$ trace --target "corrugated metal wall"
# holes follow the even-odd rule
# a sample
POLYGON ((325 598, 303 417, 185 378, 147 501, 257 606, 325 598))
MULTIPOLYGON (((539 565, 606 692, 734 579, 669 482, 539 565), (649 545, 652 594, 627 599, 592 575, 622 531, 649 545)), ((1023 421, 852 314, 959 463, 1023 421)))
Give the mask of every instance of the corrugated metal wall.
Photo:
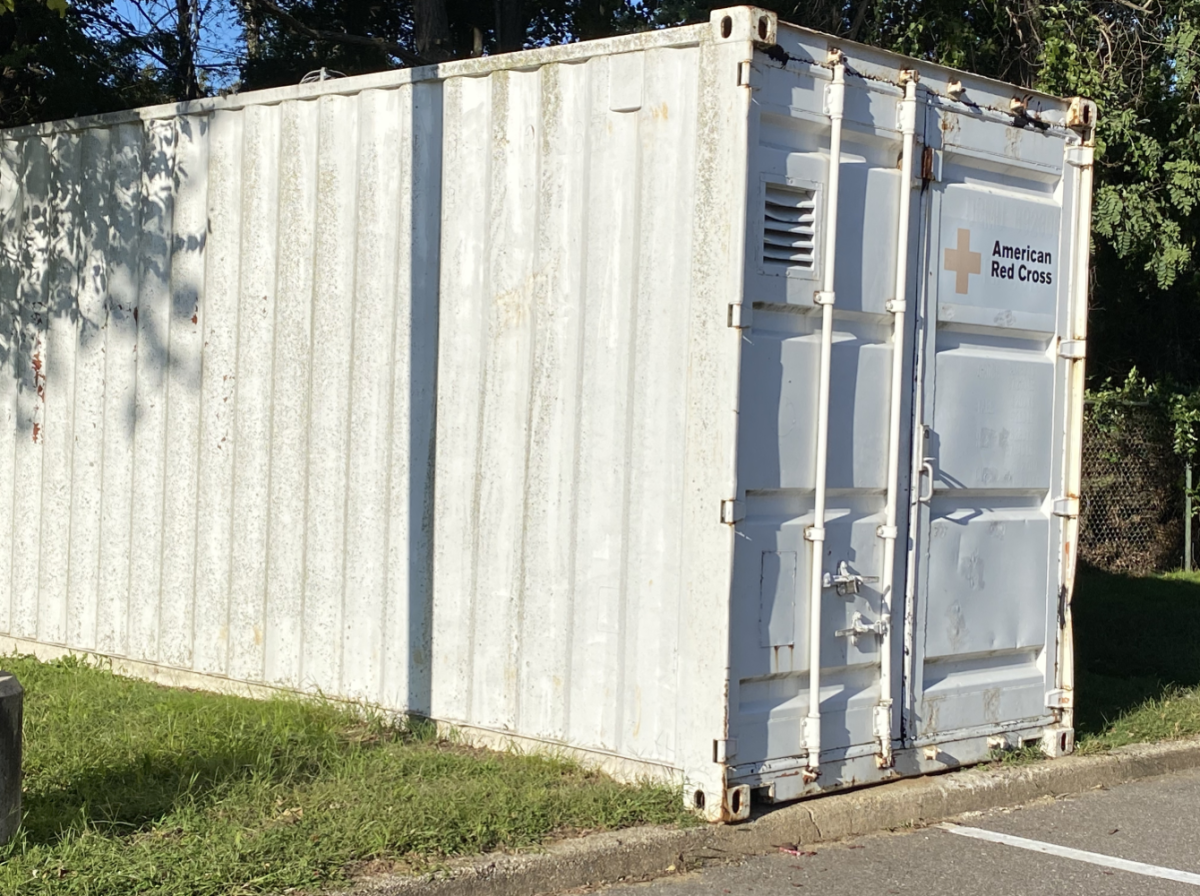
POLYGON ((440 84, 426 83, 70 130, 53 128, 6 134, 0 154, 0 520, 11 520, 12 542, 0 551, 0 633, 241 680, 308 688, 403 708, 413 690, 427 694, 428 658, 409 655, 410 629, 427 629, 440 162, 440 84))
POLYGON ((675 758, 685 444, 699 49, 668 49, 447 82, 444 214, 447 265, 443 267, 439 375, 435 579, 435 716, 662 760, 675 758))
POLYGON ((447 81, 437 426, 432 694, 434 716, 685 770, 721 813, 724 769, 714 761, 714 741, 725 736, 732 529, 721 521, 721 500, 733 497, 739 331, 728 326, 729 305, 741 296, 748 91, 737 86, 738 66, 750 45, 709 41, 712 28, 697 43, 447 81))

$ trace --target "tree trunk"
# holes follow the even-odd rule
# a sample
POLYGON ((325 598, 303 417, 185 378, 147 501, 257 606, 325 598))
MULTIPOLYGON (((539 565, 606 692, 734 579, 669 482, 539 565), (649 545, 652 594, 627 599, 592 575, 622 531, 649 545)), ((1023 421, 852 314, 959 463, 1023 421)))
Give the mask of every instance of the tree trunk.
POLYGON ((525 40, 527 25, 524 18, 521 0, 495 0, 495 32, 498 53, 511 52, 523 49, 525 40))
POLYGON ((254 61, 259 58, 261 49, 261 29, 262 25, 256 5, 246 0, 238 0, 238 8, 242 17, 247 56, 250 61, 254 61))
POLYGON ((858 2, 854 17, 847 35, 848 39, 852 40, 859 40, 858 36, 864 23, 869 4, 869 0, 858 0, 858 2))
POLYGON ((451 57, 453 50, 447 10, 445 0, 413 0, 414 27, 417 53, 424 58, 434 61, 440 61, 451 57))
POLYGON ((200 96, 196 65, 195 24, 196 12, 193 6, 194 0, 176 0, 176 33, 178 49, 177 70, 181 99, 192 100, 200 96))

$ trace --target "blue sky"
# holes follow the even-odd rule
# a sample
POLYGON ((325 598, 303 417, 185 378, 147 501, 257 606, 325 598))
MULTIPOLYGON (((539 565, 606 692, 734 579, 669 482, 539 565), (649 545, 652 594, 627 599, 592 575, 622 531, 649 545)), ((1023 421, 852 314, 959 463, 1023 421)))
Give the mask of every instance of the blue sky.
MULTIPOLYGON (((209 83, 216 87, 226 86, 236 79, 236 69, 232 68, 242 50, 240 23, 230 0, 199 0, 203 13, 198 63, 204 67, 209 83)), ((151 25, 173 28, 175 0, 114 0, 114 8, 118 15, 136 31, 144 33, 151 25)))

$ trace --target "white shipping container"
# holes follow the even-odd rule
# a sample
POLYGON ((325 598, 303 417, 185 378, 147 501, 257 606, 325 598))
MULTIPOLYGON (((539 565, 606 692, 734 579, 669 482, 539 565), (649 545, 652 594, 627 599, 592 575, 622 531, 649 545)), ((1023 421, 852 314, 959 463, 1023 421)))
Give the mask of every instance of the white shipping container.
POLYGON ((113 657, 118 669, 175 683, 315 691, 450 722, 476 741, 564 747, 627 779, 648 776, 684 784, 685 799, 713 819, 746 817, 751 789, 773 801, 982 760, 993 747, 1039 741, 1054 756, 1072 748, 1071 594, 1077 526, 1094 104, 1045 96, 779 23, 773 13, 744 7, 715 11, 707 24, 0 132, 0 518, 10 519, 10 548, 0 553, 0 646, 48 655, 72 650, 113 657))

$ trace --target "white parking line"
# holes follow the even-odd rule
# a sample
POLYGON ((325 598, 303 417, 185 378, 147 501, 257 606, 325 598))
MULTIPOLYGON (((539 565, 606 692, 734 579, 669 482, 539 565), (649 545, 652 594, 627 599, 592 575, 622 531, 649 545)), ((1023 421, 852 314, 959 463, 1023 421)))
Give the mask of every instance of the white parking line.
POLYGON ((958 835, 1033 851, 1133 873, 1192 885, 1200 886, 1200 874, 1191 873, 1043 842, 1016 836, 975 828, 945 823, 938 825, 941 829, 958 835))

